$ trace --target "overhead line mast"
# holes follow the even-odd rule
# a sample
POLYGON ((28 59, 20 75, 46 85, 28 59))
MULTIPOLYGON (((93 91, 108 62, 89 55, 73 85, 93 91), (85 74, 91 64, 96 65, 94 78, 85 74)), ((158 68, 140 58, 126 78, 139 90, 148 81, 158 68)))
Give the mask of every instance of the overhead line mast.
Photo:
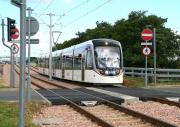
POLYGON ((50 34, 50 38, 49 42, 50 40, 50 44, 49 49, 50 47, 49 52, 49 80, 52 80, 52 29, 54 25, 52 25, 52 16, 56 16, 54 14, 50 13, 48 14, 47 14, 50 18, 50 23, 49 27, 50 31, 49 30, 50 34))

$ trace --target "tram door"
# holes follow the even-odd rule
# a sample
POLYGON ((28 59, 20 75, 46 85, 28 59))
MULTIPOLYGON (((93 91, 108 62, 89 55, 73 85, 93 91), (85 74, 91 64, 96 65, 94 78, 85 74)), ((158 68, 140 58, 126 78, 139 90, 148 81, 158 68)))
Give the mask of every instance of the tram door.
POLYGON ((81 64, 82 62, 81 67, 82 65, 81 69, 82 67, 81 71, 82 69, 81 75, 82 73, 82 81, 86 80, 85 79, 85 75, 86 77, 85 72, 87 65, 86 66, 87 62, 88 61, 92 62, 91 56, 92 56, 91 52, 92 51, 87 49, 82 55, 82 59, 81 62, 82 60, 81 64))
POLYGON ((55 69, 56 57, 53 57, 52 60, 52 76, 55 76, 55 69))
POLYGON ((65 58, 66 60, 65 56, 63 56, 62 63, 62 78, 66 77, 65 76, 65 58))
POLYGON ((81 60, 81 80, 84 81, 85 77, 85 57, 83 56, 81 60))

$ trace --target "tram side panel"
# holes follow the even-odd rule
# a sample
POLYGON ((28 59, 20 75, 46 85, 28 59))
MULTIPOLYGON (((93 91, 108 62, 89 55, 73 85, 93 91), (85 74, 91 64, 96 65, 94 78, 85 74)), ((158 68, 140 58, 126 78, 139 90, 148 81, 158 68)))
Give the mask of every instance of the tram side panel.
MULTIPOLYGON (((116 75, 111 76, 102 74, 99 72, 103 70, 101 70, 96 68, 97 59, 95 64, 95 59, 93 45, 89 43, 87 44, 88 43, 84 44, 76 45, 76 46, 72 48, 72 47, 66 49, 62 51, 62 55, 57 56, 60 58, 55 59, 54 72, 54 77, 70 80, 82 82, 106 84, 107 83, 118 83, 118 84, 123 82, 123 74, 121 69, 120 72, 120 73, 116 75)), ((42 73, 48 75, 49 73, 49 69, 48 71, 49 65, 49 61, 46 57, 44 61, 45 64, 40 70, 42 73)), ((103 49, 105 48, 100 48, 103 49)))
POLYGON ((62 78, 62 69, 61 71, 62 65, 62 61, 61 54, 58 54, 54 57, 56 58, 52 60, 54 60, 55 68, 54 74, 55 72, 54 77, 58 78, 62 78))

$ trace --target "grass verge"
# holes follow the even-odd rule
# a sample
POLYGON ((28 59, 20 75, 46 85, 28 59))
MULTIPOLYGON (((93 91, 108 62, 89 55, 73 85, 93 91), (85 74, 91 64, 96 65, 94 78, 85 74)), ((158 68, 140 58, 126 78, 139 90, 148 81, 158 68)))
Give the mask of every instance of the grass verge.
MULTIPOLYGON (((2 102, 0 102, 0 126, 3 127, 17 127, 18 125, 18 120, 19 114, 18 103, 2 102)), ((39 103, 27 103, 25 106, 25 126, 28 127, 37 127, 39 126, 35 125, 31 122, 32 116, 32 114, 39 112, 41 108, 45 106, 45 104, 39 103)))
MULTIPOLYGON (((124 85, 128 87, 145 87, 145 85, 144 78, 142 77, 135 77, 125 76, 124 79, 124 85)), ((170 87, 176 86, 180 86, 180 82, 176 81, 167 81, 169 82, 165 81, 157 81, 156 86, 157 87, 167 87, 172 86, 170 87)), ((151 83, 146 84, 151 87, 152 86, 154 86, 154 81, 151 81, 151 83)))

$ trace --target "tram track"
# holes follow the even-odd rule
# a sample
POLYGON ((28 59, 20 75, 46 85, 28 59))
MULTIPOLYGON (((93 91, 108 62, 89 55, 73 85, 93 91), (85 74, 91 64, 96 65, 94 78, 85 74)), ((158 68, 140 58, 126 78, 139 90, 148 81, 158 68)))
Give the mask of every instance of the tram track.
MULTIPOLYGON (((171 101, 167 99, 155 97, 150 97, 150 100, 164 104, 167 104, 171 106, 176 106, 180 108, 180 103, 178 102, 171 101)), ((32 77, 45 82, 48 83, 49 83, 55 86, 65 89, 69 89, 69 87, 56 84, 57 83, 52 83, 51 81, 45 80, 32 75, 31 74, 32 77)), ((34 72, 38 73, 38 71, 33 69, 31 70, 36 71, 34 72)))
POLYGON ((150 99, 153 101, 158 102, 163 104, 167 104, 171 106, 175 106, 180 108, 180 102, 171 101, 167 99, 161 98, 156 98, 158 97, 154 98, 156 97, 150 99))
MULTIPOLYGON (((152 123, 153 125, 165 127, 174 127, 177 125, 170 124, 166 122, 149 116, 142 113, 140 113, 136 111, 131 110, 120 105, 109 101, 98 97, 96 98, 103 100, 103 105, 110 107, 115 110, 119 110, 117 111, 125 113, 136 118, 141 118, 139 119, 144 120, 149 123, 152 123)), ((98 121, 97 123, 102 126, 105 127, 111 127, 115 125, 110 124, 94 115, 91 113, 90 113, 75 103, 71 101, 67 98, 62 96, 55 92, 49 89, 45 88, 37 83, 33 81, 32 80, 32 84, 42 89, 46 90, 62 99, 62 97, 65 102, 66 100, 68 104, 79 112, 83 113, 87 117, 94 121, 98 121)), ((47 83, 55 86, 59 88, 67 89, 71 89, 70 88, 63 86, 58 85, 60 84, 52 83, 51 81, 45 80, 36 76, 31 75, 31 77, 36 78, 34 79, 40 80, 47 83)), ((81 91, 80 91, 81 93, 83 92, 81 91)), ((146 122, 145 125, 147 124, 146 122)), ((72 88, 71 90, 73 90, 72 88)), ((75 91, 77 91, 76 89, 75 91)), ((92 94, 91 96, 93 96, 92 94)))
MULTIPOLYGON (((101 113, 101 118, 92 112, 91 112, 87 109, 81 106, 80 106, 66 98, 67 97, 64 97, 51 90, 44 88, 45 89, 51 93, 55 94, 56 95, 65 101, 67 101, 68 106, 69 105, 77 111, 84 115, 93 121, 96 121, 97 124, 102 126, 103 127, 112 127, 119 126, 122 124, 127 126, 129 124, 129 126, 131 126, 133 125, 128 123, 130 123, 133 122, 136 126, 140 127, 141 126, 150 126, 152 125, 151 124, 159 127, 176 127, 176 125, 170 124, 161 120, 157 119, 141 113, 137 112, 121 106, 115 103, 108 101, 105 102, 100 105, 103 105, 110 108, 111 110, 111 111, 108 110, 110 109, 103 110, 105 111, 109 111, 110 114, 114 114, 111 112, 113 110, 114 111, 118 111, 118 113, 122 114, 126 114, 123 119, 123 116, 120 118, 116 118, 116 122, 105 122, 107 121, 111 121, 112 118, 108 119, 108 120, 103 118, 107 118, 106 117, 104 113, 104 117, 101 113), (128 116, 133 116, 133 119, 132 117, 128 118, 125 118, 128 116), (118 122, 121 121, 123 122, 118 122), (137 121, 135 122, 132 121, 137 121), (142 122, 145 121, 147 122, 142 122), (152 123, 150 124, 148 123, 152 123), (135 119, 137 120, 134 120, 135 119)), ((37 84, 32 83, 35 85, 37 84)), ((96 108, 96 107, 97 106, 93 107, 96 108)), ((104 102, 104 99, 103 100, 104 102)))

